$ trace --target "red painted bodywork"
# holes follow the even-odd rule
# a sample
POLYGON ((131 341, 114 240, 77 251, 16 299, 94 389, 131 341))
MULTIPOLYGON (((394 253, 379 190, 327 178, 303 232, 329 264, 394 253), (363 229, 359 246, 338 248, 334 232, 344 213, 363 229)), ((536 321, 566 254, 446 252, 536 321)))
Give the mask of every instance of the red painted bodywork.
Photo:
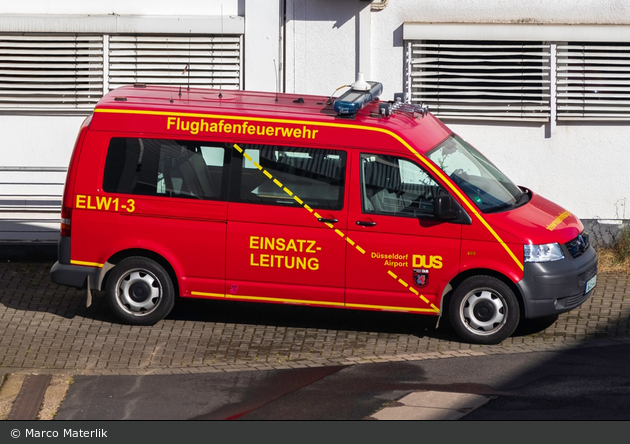
POLYGON ((122 87, 101 98, 87 127, 82 128, 71 162, 63 203, 72 207, 71 259, 78 265, 102 266, 118 253, 132 249, 147 250, 164 258, 176 274, 181 297, 217 298, 438 314, 444 289, 460 272, 477 269, 491 269, 515 282, 522 280, 523 243, 567 242, 584 229, 578 219, 571 215, 549 228, 565 210, 535 194, 529 203, 508 212, 475 215, 475 206, 437 167, 422 155, 451 135, 451 131, 431 114, 422 117, 396 113, 390 117, 379 116, 377 102, 370 105, 353 118, 338 118, 325 97, 279 94, 233 91, 206 90, 158 87, 122 87), (344 207, 336 211, 317 210, 321 217, 339 219, 332 230, 303 208, 210 201, 195 201, 161 197, 105 193, 102 188, 107 148, 111 137, 171 138, 249 144, 267 144, 339 149, 347 152, 344 207), (451 192, 471 216, 471 226, 361 213, 358 153, 379 153, 404 157, 425 167, 438 183, 451 192), (414 268, 429 268, 428 282, 423 288, 414 284, 414 268), (118 211, 98 209, 97 198, 118 198, 118 211), (408 258, 390 266, 378 254, 391 254, 408 258), (303 251, 285 249, 290 239, 302 242, 303 251), (310 263, 307 269, 294 267, 294 256, 310 263), (357 221, 377 221, 374 227, 358 226, 357 221), (134 212, 120 206, 132 198, 134 212), (291 129, 293 137, 282 136, 282 128, 291 129), (264 244, 263 238, 274 239, 274 247, 264 244), (213 122, 221 131, 208 131, 213 122), (303 250, 309 242, 313 251, 303 250), (241 133, 233 134, 237 124, 241 133))

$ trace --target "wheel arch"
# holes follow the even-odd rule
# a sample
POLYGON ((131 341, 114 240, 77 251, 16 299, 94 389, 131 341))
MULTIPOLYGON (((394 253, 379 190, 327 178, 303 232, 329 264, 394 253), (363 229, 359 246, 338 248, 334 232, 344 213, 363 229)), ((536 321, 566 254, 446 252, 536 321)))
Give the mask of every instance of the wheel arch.
POLYGON ((474 276, 481 276, 483 275, 493 277, 502 281, 512 290, 518 302, 520 311, 522 318, 525 309, 522 294, 518 287, 510 278, 503 274, 494 270, 485 268, 467 269, 457 275, 448 283, 443 292, 440 305, 442 314, 448 313, 448 308, 453 292, 458 285, 468 278, 474 276))
POLYGON ((153 260, 162 266, 169 275, 174 287, 176 298, 180 293, 179 291, 180 287, 178 278, 174 268, 168 260, 161 255, 151 250, 139 248, 132 248, 119 251, 110 257, 104 265, 101 274, 99 281, 99 290, 105 288, 106 283, 111 271, 118 263, 127 258, 135 256, 145 257, 153 260))

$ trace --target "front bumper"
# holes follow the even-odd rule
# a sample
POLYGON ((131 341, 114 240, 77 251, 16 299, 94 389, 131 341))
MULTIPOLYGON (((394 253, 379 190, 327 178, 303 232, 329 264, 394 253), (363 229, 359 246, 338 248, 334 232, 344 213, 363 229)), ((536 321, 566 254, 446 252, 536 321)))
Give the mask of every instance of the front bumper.
POLYGON ((525 317, 530 319, 563 313, 571 310, 581 305, 591 296, 593 289, 585 294, 586 282, 597 275, 597 255, 591 245, 581 256, 574 259, 563 244, 563 251, 566 259, 552 262, 536 263, 525 263, 523 278, 517 285, 523 297, 525 317))

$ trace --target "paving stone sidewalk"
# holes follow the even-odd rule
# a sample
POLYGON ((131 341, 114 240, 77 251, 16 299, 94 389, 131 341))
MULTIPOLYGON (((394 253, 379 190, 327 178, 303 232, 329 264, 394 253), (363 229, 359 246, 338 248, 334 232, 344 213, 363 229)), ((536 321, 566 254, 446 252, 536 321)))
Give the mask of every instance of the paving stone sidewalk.
POLYGON ((600 274, 594 295, 578 309, 562 315, 551 325, 532 325, 519 329, 514 336, 495 347, 461 343, 444 318, 436 330, 437 317, 405 314, 216 301, 181 300, 166 319, 151 327, 128 326, 117 323, 100 293, 95 291, 93 304, 87 309, 85 291, 51 284, 49 273, 52 263, 0 263, 0 373, 129 374, 156 374, 254 370, 439 358, 462 356, 529 352, 585 346, 600 346, 630 341, 630 282, 627 274, 600 274))

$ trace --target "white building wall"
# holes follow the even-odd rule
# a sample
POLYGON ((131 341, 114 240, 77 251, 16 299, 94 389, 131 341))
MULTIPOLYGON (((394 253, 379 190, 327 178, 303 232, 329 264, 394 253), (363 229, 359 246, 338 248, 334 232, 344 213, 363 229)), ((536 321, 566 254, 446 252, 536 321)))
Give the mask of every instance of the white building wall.
MULTIPOLYGON (((374 79, 378 78, 384 85, 385 99, 393 99, 393 93, 402 91, 403 67, 403 40, 402 23, 505 23, 560 24, 564 25, 587 24, 630 24, 630 2, 613 0, 563 0, 534 2, 506 0, 389 0, 384 10, 372 12, 372 74, 374 79)), ((532 34, 531 39, 535 40, 537 36, 532 34)), ((443 39, 449 39, 446 34, 443 39)))
POLYGON ((49 14, 72 15, 80 14, 99 15, 117 14, 122 15, 164 15, 176 17, 185 15, 202 16, 220 15, 222 10, 224 15, 242 15, 244 0, 222 0, 218 1, 198 0, 159 2, 148 0, 109 0, 101 2, 94 2, 82 0, 23 0, 18 2, 4 1, 2 7, 2 14, 49 14))
POLYGON ((479 150, 516 183, 527 187, 562 206, 582 219, 630 219, 630 176, 626 172, 630 163, 630 151, 627 146, 630 135, 630 125, 582 125, 574 124, 558 125, 554 134, 546 138, 544 126, 470 124, 451 124, 450 127, 479 150))
POLYGON ((78 130, 85 116, 31 116, 0 116, 0 133, 3 139, 2 146, 3 155, 1 164, 5 166, 24 166, 35 167, 39 166, 60 167, 67 168, 70 156, 78 130))
POLYGON ((244 51, 248 56, 244 59, 245 82, 244 89, 274 92, 280 91, 282 76, 282 47, 280 19, 281 8, 280 2, 276 0, 255 0, 246 2, 245 7, 245 46, 244 51))
MULTIPOLYGON (((80 124, 89 113, 19 112, 5 111, 0 114, 0 132, 2 139, 0 150, 0 241, 56 241, 58 237, 61 197, 67 167, 80 124)), ((81 0, 26 0, 19 2, 3 2, 0 14, 0 32, 90 33, 97 34, 150 32, 155 33, 242 33, 245 0, 223 0, 219 1, 189 0, 182 2, 156 2, 149 0, 110 0, 106 2, 88 2, 81 0)), ((260 11, 264 6, 277 8, 277 0, 258 0, 247 2, 254 5, 252 17, 261 19, 256 27, 256 19, 251 21, 254 31, 278 35, 278 12, 271 22, 260 11)), ((257 46, 251 52, 266 57, 269 48, 257 46)), ((273 55, 277 58, 278 46, 276 42, 273 55)), ((256 85, 262 89, 264 82, 256 85)), ((255 65, 249 71, 256 72, 255 65)))
POLYGON ((285 91, 296 93, 330 95, 340 86, 354 81, 358 67, 357 48, 355 42, 357 38, 357 18, 361 9, 369 7, 369 3, 356 0, 347 1, 325 0, 286 0, 286 16, 285 91))
MULTIPOLYGON (((340 86, 353 81, 360 68, 369 73, 368 79, 384 83, 384 99, 391 99, 404 88, 403 23, 514 23, 574 25, 579 24, 630 25, 630 2, 614 0, 556 0, 552 2, 517 2, 510 0, 376 0, 372 3, 358 0, 189 0, 185 2, 155 2, 150 0, 91 2, 80 0, 26 0, 3 4, 0 16, 0 31, 15 31, 25 17, 40 20, 28 22, 41 27, 42 19, 52 28, 55 23, 70 26, 68 19, 76 19, 76 26, 100 26, 132 32, 139 19, 165 19, 163 32, 182 27, 182 21, 221 16, 244 17, 244 84, 247 89, 273 91, 276 87, 273 59, 278 64, 280 91, 329 95, 340 86), (284 7, 285 23, 280 23, 284 7), (113 25, 110 17, 120 17, 113 25)), ((630 124, 559 123, 553 132, 544 124, 452 121, 446 123, 483 152, 515 181, 555 201, 584 219, 629 219, 630 213, 626 208, 630 199, 630 179, 626 172, 630 159, 625 143, 630 137, 630 124)), ((82 116, 62 116, 12 115, 0 115, 0 130, 3 134, 0 167, 66 167, 82 116)), ((6 212, 0 214, 0 233, 4 226, 25 227, 24 222, 10 222, 6 212)), ((47 237, 55 240, 58 214, 52 213, 53 223, 34 222, 54 228, 47 237)), ((15 173, 0 173, 0 182, 14 183, 15 173)), ((59 173, 52 172, 41 177, 54 183, 59 183, 59 173)), ((13 186, 13 194, 25 193, 28 187, 13 186)), ((208 20, 215 33, 219 22, 208 20)), ((46 238, 35 234, 28 239, 46 238)))
MULTIPOLYGON (((626 172, 630 162, 630 151, 625 147, 630 133, 630 124, 622 123, 612 124, 587 122, 558 124, 553 132, 543 124, 534 124, 445 121, 451 128, 479 149, 518 184, 528 187, 559 204, 583 219, 630 219, 630 176, 626 172)), ((577 25, 581 24, 630 25, 630 2, 611 0, 557 0, 553 2, 516 2, 512 0, 379 0, 373 5, 386 4, 384 9, 371 11, 371 79, 383 82, 384 88, 383 99, 392 100, 395 93, 403 93, 404 71, 403 23, 514 23, 577 25)), ((287 91, 327 94, 339 85, 353 81, 356 70, 352 58, 357 49, 354 18, 340 19, 352 13, 352 8, 362 8, 366 3, 358 1, 336 2, 332 0, 287 0, 287 11, 293 8, 295 12, 287 17, 287 91)))

